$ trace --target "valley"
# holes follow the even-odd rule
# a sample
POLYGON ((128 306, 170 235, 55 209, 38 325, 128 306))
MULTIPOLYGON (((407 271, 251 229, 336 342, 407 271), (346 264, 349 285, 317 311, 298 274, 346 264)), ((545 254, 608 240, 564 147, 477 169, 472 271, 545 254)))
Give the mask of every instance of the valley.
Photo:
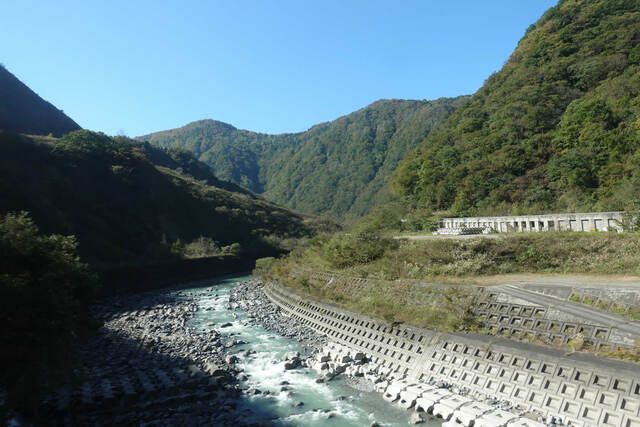
MULTIPOLYGON (((15 69, 0 64, 0 364, 0 423, 14 426, 65 425, 360 426, 527 427, 640 427, 640 0, 560 0, 541 14, 528 11, 526 30, 511 14, 533 7, 526 2, 497 12, 495 4, 444 6, 438 4, 390 7, 283 4, 265 11, 261 3, 239 11, 236 3, 191 5, 193 9, 127 6, 126 18, 97 20, 80 6, 72 14, 64 4, 31 12, 52 35, 51 12, 67 11, 64 40, 47 46, 54 57, 14 52, 15 69), (479 63, 499 69, 472 85, 469 75, 479 63), (235 123, 261 123, 273 132, 242 129, 207 116, 235 123), (517 25, 519 39, 507 43, 499 31, 517 25), (33 78, 41 97, 16 76, 33 78), (495 50, 512 53, 495 63, 495 50), (63 103, 69 115, 42 97, 63 103), (76 46, 70 68, 68 46, 76 46), (94 129, 119 129, 114 136, 94 129)), ((12 22, 14 44, 30 45, 35 38, 18 37, 12 22)))

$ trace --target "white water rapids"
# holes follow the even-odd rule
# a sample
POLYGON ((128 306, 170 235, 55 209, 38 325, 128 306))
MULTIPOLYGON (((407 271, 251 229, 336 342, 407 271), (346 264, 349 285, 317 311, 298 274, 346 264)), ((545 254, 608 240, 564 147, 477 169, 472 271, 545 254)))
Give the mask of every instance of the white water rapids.
MULTIPOLYGON (((386 402, 378 393, 358 391, 349 386, 342 380, 337 378, 325 384, 315 382, 316 374, 308 368, 284 370, 283 354, 290 351, 302 351, 302 344, 266 330, 260 325, 250 321, 242 311, 227 309, 230 290, 237 283, 249 277, 240 277, 216 281, 212 280, 210 286, 187 289, 182 291, 191 294, 198 305, 198 310, 188 324, 196 330, 217 329, 226 340, 237 339, 247 343, 235 346, 229 351, 235 353, 251 349, 256 353, 249 356, 240 356, 237 365, 247 377, 241 384, 261 391, 262 393, 244 398, 239 405, 242 411, 283 426, 341 426, 367 427, 374 421, 385 426, 407 426, 411 413, 386 402), (226 323, 232 323, 229 327, 220 327, 226 323)), ((440 426, 442 421, 430 420, 421 425, 440 426)))

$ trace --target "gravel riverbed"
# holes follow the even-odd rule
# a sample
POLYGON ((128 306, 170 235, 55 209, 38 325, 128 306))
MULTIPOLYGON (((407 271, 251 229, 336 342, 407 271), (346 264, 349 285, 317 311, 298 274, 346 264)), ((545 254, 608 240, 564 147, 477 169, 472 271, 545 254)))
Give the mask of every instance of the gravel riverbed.
MULTIPOLYGON (((109 298, 93 307, 95 317, 103 322, 97 333, 81 350, 82 367, 76 372, 79 383, 66 386, 46 399, 45 406, 61 424, 72 425, 271 425, 253 417, 244 410, 236 410, 242 391, 236 380, 238 372, 228 352, 232 346, 218 330, 211 328, 207 331, 196 331, 186 325, 198 309, 197 299, 216 294, 215 287, 198 289, 147 293, 109 298)), ((192 288, 208 285, 207 281, 186 285, 192 288)))
POLYGON ((236 307, 244 311, 250 319, 261 324, 264 328, 287 338, 295 340, 303 344, 309 354, 320 351, 327 342, 326 336, 319 334, 307 326, 302 324, 287 316, 283 315, 278 307, 268 299, 262 289, 263 283, 259 280, 253 279, 240 283, 232 289, 230 296, 230 303, 232 307, 236 307))

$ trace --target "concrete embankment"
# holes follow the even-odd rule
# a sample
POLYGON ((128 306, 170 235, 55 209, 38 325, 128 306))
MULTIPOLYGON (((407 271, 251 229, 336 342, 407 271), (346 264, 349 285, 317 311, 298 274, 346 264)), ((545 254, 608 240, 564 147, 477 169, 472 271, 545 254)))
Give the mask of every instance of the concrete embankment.
MULTIPOLYGON (((566 354, 563 350, 519 342, 488 335, 470 334, 440 334, 434 331, 402 325, 397 325, 353 313, 332 305, 302 298, 273 283, 264 287, 265 295, 294 320, 328 337, 340 350, 337 354, 347 353, 352 359, 359 352, 376 366, 376 374, 386 374, 379 384, 390 378, 388 384, 379 386, 391 400, 401 399, 401 393, 405 392, 404 403, 409 405, 414 395, 413 407, 450 416, 452 421, 467 423, 473 415, 480 425, 532 425, 533 421, 520 418, 511 420, 498 409, 488 410, 477 402, 439 395, 430 407, 431 400, 418 404, 418 399, 432 395, 435 390, 422 387, 438 385, 452 385, 471 396, 492 398, 496 401, 506 401, 523 411, 538 415, 548 423, 560 421, 574 425, 593 426, 597 425, 627 427, 640 426, 640 365, 599 358, 583 353, 566 354), (468 413, 453 416, 454 411, 468 407, 468 413)), ((333 360, 330 348, 329 357, 333 360)))

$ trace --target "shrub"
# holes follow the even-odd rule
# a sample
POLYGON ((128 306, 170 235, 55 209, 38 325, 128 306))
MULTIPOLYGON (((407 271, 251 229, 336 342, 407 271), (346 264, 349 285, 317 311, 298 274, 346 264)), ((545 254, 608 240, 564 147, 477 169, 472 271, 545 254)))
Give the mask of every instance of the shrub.
POLYGON ((254 276, 258 276, 268 278, 270 278, 273 273, 273 269, 277 261, 277 259, 273 257, 266 257, 264 258, 260 258, 255 261, 255 265, 254 269, 252 273, 254 276))
POLYGON ((227 246, 223 246, 221 249, 221 253, 227 255, 240 255, 243 251, 242 246, 238 243, 231 243, 233 244, 227 246))
POLYGON ((380 234, 371 232, 365 232, 356 234, 336 234, 323 246, 322 251, 324 258, 336 267, 346 267, 358 264, 364 264, 375 260, 383 256, 387 250, 397 248, 399 243, 394 239, 383 237, 380 234))
POLYGON ((188 258, 199 258, 213 256, 219 254, 221 250, 219 245, 212 239, 208 237, 201 236, 184 247, 184 255, 188 258))

